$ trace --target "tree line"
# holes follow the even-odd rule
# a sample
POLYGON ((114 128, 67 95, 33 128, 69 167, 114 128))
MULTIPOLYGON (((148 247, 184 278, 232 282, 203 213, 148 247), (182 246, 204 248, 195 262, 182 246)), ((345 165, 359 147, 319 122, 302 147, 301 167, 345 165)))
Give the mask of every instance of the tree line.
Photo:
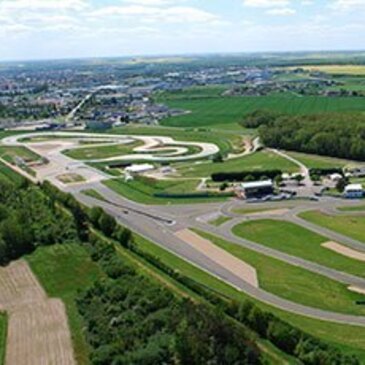
POLYGON ((300 115, 292 116, 279 114, 267 111, 256 111, 245 117, 241 124, 247 128, 258 128, 259 134, 262 142, 269 147, 335 157, 362 161, 365 160, 365 115, 362 113, 334 113, 311 115, 300 115))
MULTIPOLYGON (((179 273, 152 255, 146 253, 134 243, 133 235, 129 230, 118 225, 114 218, 100 208, 86 209, 72 195, 62 192, 47 182, 38 187, 27 184, 20 186, 0 186, 0 201, 7 209, 1 217, 2 222, 10 215, 17 219, 15 227, 20 224, 20 232, 27 232, 27 242, 33 245, 24 249, 25 238, 20 234, 20 239, 14 239, 11 247, 16 247, 17 257, 40 246, 55 243, 78 242, 88 248, 91 258, 104 270, 105 276, 79 294, 77 306, 85 322, 85 335, 91 347, 91 360, 94 365, 152 364, 220 364, 224 365, 261 364, 263 360, 254 337, 247 332, 249 328, 285 352, 297 358, 305 365, 358 365, 360 361, 356 357, 343 354, 340 350, 292 326, 268 312, 262 310, 250 301, 236 302, 179 273), (116 242, 206 300, 204 304, 182 298, 139 271, 137 267, 116 253, 116 242)), ((13 228, 15 233, 13 237, 17 237, 18 232, 13 228)), ((9 260, 16 257, 9 256, 9 260)))

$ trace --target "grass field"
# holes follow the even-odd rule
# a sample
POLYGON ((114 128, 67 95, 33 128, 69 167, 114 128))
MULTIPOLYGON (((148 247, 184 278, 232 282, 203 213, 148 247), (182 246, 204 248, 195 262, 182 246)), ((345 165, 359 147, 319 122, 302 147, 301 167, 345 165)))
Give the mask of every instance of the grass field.
POLYGON ((365 211, 365 205, 359 205, 355 206, 350 206, 338 207, 337 209, 340 211, 348 212, 365 211))
POLYGON ((95 146, 78 148, 73 149, 64 151, 64 154, 71 158, 78 160, 86 160, 101 159, 113 157, 120 156, 128 154, 132 154, 134 153, 133 149, 143 145, 143 141, 134 141, 136 142, 125 144, 116 144, 104 146, 98 146, 100 147, 95 146))
POLYGON ((271 95, 273 96, 251 97, 230 97, 200 98, 190 99, 192 98, 171 99, 168 97, 162 100, 171 108, 191 111, 192 112, 181 116, 167 118, 160 123, 165 126, 184 127, 193 127, 210 126, 234 123, 238 123, 249 113, 259 109, 266 109, 288 114, 299 115, 329 112, 354 111, 365 111, 365 104, 361 98, 336 97, 331 98, 327 97, 304 96, 306 97, 271 95))
POLYGON ((105 201, 105 197, 96 190, 92 189, 86 189, 88 190, 83 190, 82 193, 86 195, 101 201, 105 201))
POLYGON ((212 173, 225 172, 237 172, 257 170, 268 170, 279 169, 286 172, 298 172, 298 166, 288 160, 268 151, 261 151, 244 157, 227 160, 222 163, 205 162, 191 163, 184 163, 176 165, 178 173, 185 177, 210 177, 212 173))
POLYGON ((237 152, 236 146, 241 143, 243 135, 252 134, 256 132, 232 125, 226 128, 214 128, 210 127, 198 128, 173 128, 157 126, 129 126, 111 129, 105 132, 108 133, 130 135, 141 135, 164 136, 171 137, 179 141, 200 142, 214 143, 219 147, 222 154, 227 154, 231 152, 237 152))
POLYGON ((5 361, 6 342, 7 334, 7 316, 5 313, 1 313, 0 311, 0 365, 3 365, 5 361))
POLYGON ((359 241, 362 241, 365 245, 365 216, 334 216, 325 214, 319 211, 312 211, 308 212, 302 213, 301 212, 300 217, 306 220, 329 229, 359 241))
POLYGON ((254 300, 246 295, 220 280, 210 275, 204 271, 172 254, 158 246, 141 237, 136 235, 136 244, 144 250, 158 257, 162 262, 189 277, 219 293, 238 301, 249 299, 256 303, 259 307, 272 313, 295 326, 324 340, 340 348, 344 351, 351 354, 354 353, 363 361, 365 361, 365 332, 362 327, 341 325, 308 318, 280 310, 254 300))
POLYGON ((363 277, 365 277, 365 265, 359 261, 354 260, 342 255, 336 253, 321 246, 321 244, 330 240, 290 222, 266 219, 241 223, 233 228, 233 232, 238 236, 292 255, 341 271, 363 277))
POLYGON ((158 193, 179 194, 188 194, 197 193, 195 190, 198 184, 198 180, 156 180, 139 177, 132 181, 126 182, 122 179, 112 179, 103 181, 104 184, 117 193, 131 200, 145 204, 168 204, 172 203, 179 204, 196 203, 220 201, 226 199, 228 196, 206 197, 195 197, 177 198, 169 197, 165 198, 157 197, 153 195, 158 193))
POLYGON ((79 314, 76 307, 75 300, 78 291, 86 288, 94 282, 101 274, 96 264, 92 262, 87 253, 80 245, 71 244, 65 245, 57 245, 39 248, 32 254, 26 258, 30 265, 32 270, 37 277, 47 293, 51 297, 56 297, 62 299, 66 306, 76 359, 79 365, 89 364, 88 356, 89 350, 83 336, 83 327, 82 318, 79 314))
POLYGON ((21 183, 23 179, 22 176, 13 171, 13 170, 1 162, 0 163, 0 180, 9 183, 17 183, 15 184, 21 183))
POLYGON ((0 157, 4 159, 6 161, 10 163, 14 163, 16 158, 20 158, 26 162, 31 162, 39 160, 42 158, 35 153, 24 147, 20 146, 14 146, 16 147, 8 146, 0 146, 0 157))
POLYGON ((209 224, 216 226, 219 226, 231 220, 231 218, 226 216, 220 215, 219 217, 213 220, 209 221, 209 224))
POLYGON ((259 280, 260 287, 272 293, 289 300, 305 305, 322 309, 338 312, 364 315, 365 309, 356 305, 355 301, 363 298, 363 296, 351 292, 347 290, 346 286, 322 276, 263 255, 254 252, 206 233, 199 231, 197 233, 210 241, 256 268, 259 280), (318 291, 318 283, 321 283, 321 289, 318 291))
POLYGON ((342 168, 349 165, 353 166, 359 164, 359 162, 348 160, 341 159, 322 156, 302 153, 294 152, 288 152, 288 155, 296 159, 302 163, 309 168, 342 168))
POLYGON ((365 66, 363 65, 320 65, 318 66, 300 66, 302 69, 310 71, 321 72, 337 75, 365 75, 365 66))

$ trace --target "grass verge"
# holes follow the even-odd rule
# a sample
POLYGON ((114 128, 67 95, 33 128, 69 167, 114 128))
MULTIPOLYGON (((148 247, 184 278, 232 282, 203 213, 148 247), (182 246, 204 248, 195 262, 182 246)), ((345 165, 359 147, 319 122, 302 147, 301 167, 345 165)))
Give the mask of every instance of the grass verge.
POLYGON ((241 223, 233 228, 233 233, 238 236, 249 240, 275 249, 279 251, 285 252, 291 255, 303 258, 340 271, 345 272, 359 276, 365 277, 365 268, 363 263, 349 258, 329 250, 320 245, 330 240, 300 226, 289 222, 276 220, 264 219, 241 223))
POLYGON ((6 344, 7 334, 7 321, 8 321, 6 313, 0 313, 0 365, 4 365, 5 363, 6 344))
POLYGON ((79 290, 83 290, 94 282, 101 274, 101 272, 96 264, 92 262, 87 252, 82 246, 75 244, 69 244, 65 245, 57 245, 46 247, 40 247, 32 254, 26 257, 27 260, 30 265, 32 270, 49 296, 60 298, 65 304, 68 317, 76 360, 79 365, 84 365, 89 364, 89 349, 83 335, 83 321, 77 310, 75 299, 79 290))

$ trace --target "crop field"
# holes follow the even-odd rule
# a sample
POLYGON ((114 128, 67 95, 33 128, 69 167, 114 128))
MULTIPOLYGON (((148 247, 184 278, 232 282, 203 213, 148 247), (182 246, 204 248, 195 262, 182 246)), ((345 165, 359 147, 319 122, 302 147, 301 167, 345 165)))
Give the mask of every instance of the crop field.
POLYGON ((60 298, 65 304, 71 332, 75 356, 78 364, 83 365, 89 364, 88 355, 88 347, 83 336, 83 326, 82 319, 77 310, 75 300, 78 291, 90 286, 101 274, 97 265, 91 261, 84 248, 76 244, 66 244, 39 248, 34 253, 27 257, 27 260, 38 279, 49 296, 60 298))
POLYGON ((0 146, 0 157, 10 163, 14 163, 16 159, 17 158, 21 159, 25 162, 31 162, 39 160, 40 158, 41 157, 28 149, 24 147, 16 147, 0 146))
POLYGON ((201 162, 186 164, 180 164, 176 166, 178 173, 185 177, 210 177, 212 173, 225 172, 237 172, 259 170, 270 170, 279 169, 286 172, 298 172, 298 166, 286 159, 271 152, 266 151, 262 151, 247 156, 228 160, 221 163, 205 162, 201 162))
POLYGON ((2 365, 4 364, 5 356, 6 342, 7 334, 7 315, 4 313, 0 313, 0 365, 2 365))
POLYGON ((324 243, 329 241, 329 239, 312 232, 302 227, 292 223, 278 220, 263 219, 241 223, 234 227, 233 231, 235 235, 286 253, 341 271, 356 275, 361 277, 365 277, 365 268, 363 263, 334 252, 321 246, 324 243))
POLYGON ((365 75, 365 66, 363 65, 320 65, 318 66, 300 66, 302 69, 310 71, 322 72, 337 75, 365 75))
POLYGON ((210 275, 204 271, 174 255, 160 247, 139 236, 136 235, 136 244, 145 251, 159 258, 165 264, 173 267, 184 275, 188 276, 215 291, 235 300, 240 301, 247 299, 251 300, 264 310, 268 310, 284 320, 305 331, 336 345, 344 351, 351 354, 354 353, 363 361, 365 361, 365 333, 362 327, 349 326, 326 322, 308 318, 298 315, 289 313, 272 307, 254 300, 246 295, 220 280, 210 275))
POLYGON ((342 168, 348 166, 352 166, 359 165, 359 162, 348 160, 323 156, 302 153, 296 152, 288 152, 288 156, 289 155, 302 163, 309 168, 342 168))
POLYGON ((165 198, 153 196, 158 193, 173 194, 192 194, 197 193, 196 188, 199 182, 196 180, 156 180, 139 177, 132 181, 126 182, 122 179, 112 179, 103 181, 104 184, 117 193, 129 199, 139 203, 150 204, 168 204, 172 203, 179 204, 196 203, 220 201, 227 198, 227 195, 223 196, 201 197, 183 197, 179 198, 169 197, 165 198))
POLYGON ((360 98, 352 97, 326 97, 304 96, 306 97, 271 95, 273 96, 250 97, 228 97, 204 98, 166 99, 165 101, 170 108, 185 110, 192 112, 184 115, 168 118, 162 121, 161 124, 166 126, 181 127, 199 127, 206 126, 213 127, 217 125, 235 123, 239 123, 247 114, 256 110, 265 109, 295 115, 314 114, 318 113, 348 111, 365 111, 365 102, 360 98))
POLYGON ((325 214, 319 211, 312 211, 308 212, 300 213, 300 217, 308 221, 324 227, 354 239, 363 242, 365 245, 365 216, 334 216, 325 214))
POLYGON ((102 159, 111 157, 120 156, 127 154, 131 154, 134 153, 133 150, 135 148, 143 145, 143 142, 138 141, 126 144, 117 144, 102 146, 97 146, 77 148, 70 150, 65 151, 64 154, 72 158, 77 160, 81 160, 102 159))

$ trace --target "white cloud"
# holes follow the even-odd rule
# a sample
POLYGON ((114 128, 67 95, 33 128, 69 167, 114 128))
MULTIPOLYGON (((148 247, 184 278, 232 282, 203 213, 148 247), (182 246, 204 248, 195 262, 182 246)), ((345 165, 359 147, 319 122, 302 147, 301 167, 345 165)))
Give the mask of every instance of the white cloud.
POLYGON ((267 14, 271 15, 284 16, 288 16, 296 14, 296 10, 291 8, 273 8, 275 9, 271 9, 266 12, 267 14))
POLYGON ((244 6, 248 7, 257 8, 273 8, 288 7, 290 4, 290 0, 244 0, 243 2, 244 6))
POLYGON ((333 9, 341 11, 348 10, 356 10, 360 8, 364 8, 365 10, 365 0, 336 0, 330 5, 333 9))
POLYGON ((84 9, 89 6, 85 0, 5 0, 0 3, 0 9, 7 10, 68 10, 80 10, 84 9))

